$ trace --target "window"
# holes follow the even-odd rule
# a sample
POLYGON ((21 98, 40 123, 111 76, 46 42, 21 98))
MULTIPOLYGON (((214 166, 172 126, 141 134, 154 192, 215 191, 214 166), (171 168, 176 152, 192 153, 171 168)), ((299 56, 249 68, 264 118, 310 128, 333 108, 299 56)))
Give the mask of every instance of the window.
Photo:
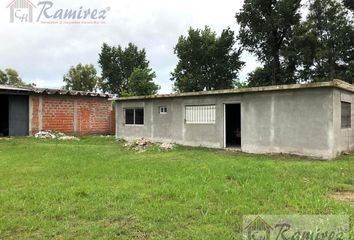
POLYGON ((215 124, 215 105, 202 105, 200 106, 186 106, 186 117, 185 122, 188 124, 215 124))
POLYGON ((132 109, 125 109, 125 124, 130 125, 143 125, 144 123, 144 109, 142 108, 136 108, 132 109))
POLYGON ((134 109, 126 109, 125 112, 125 123, 128 124, 134 124, 134 109))
POLYGON ((162 114, 167 114, 167 107, 163 106, 162 106, 160 107, 159 108, 159 113, 162 114))
POLYGON ((143 125, 144 123, 144 109, 135 109, 135 124, 139 125, 143 125))
POLYGON ((341 101, 341 128, 351 128, 351 103, 341 101))

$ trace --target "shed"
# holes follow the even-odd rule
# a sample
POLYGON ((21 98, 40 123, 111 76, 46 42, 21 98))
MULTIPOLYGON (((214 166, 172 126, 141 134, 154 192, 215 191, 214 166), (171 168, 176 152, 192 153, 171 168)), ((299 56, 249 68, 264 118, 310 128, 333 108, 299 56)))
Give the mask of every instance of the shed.
POLYGON ((57 89, 35 88, 22 88, 4 85, 0 85, 0 136, 23 136, 32 135, 43 130, 50 130, 59 131, 68 134, 82 135, 85 134, 111 134, 114 128, 114 116, 111 103, 108 99, 113 96, 106 94, 94 93, 78 91, 72 91, 57 89))
POLYGON ((332 159, 342 152, 352 150, 354 146, 352 107, 354 86, 340 80, 335 81, 310 83, 224 90, 183 93, 149 96, 112 98, 116 103, 116 132, 116 138, 132 139, 144 137, 163 142, 169 142, 192 146, 201 146, 213 148, 232 148, 251 153, 283 153, 307 156, 325 159, 332 159))

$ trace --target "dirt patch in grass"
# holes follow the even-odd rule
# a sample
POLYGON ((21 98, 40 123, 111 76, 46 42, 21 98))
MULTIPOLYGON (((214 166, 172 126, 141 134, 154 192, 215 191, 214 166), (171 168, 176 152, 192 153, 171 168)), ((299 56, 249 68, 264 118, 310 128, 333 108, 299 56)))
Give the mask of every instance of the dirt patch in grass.
POLYGON ((354 192, 350 191, 344 191, 342 192, 334 192, 330 194, 330 197, 336 200, 341 201, 349 202, 353 204, 354 204, 354 192))
POLYGON ((145 229, 136 217, 135 217, 131 215, 127 216, 114 218, 111 218, 103 220, 100 225, 105 228, 109 228, 114 229, 115 235, 121 237, 126 237, 128 236, 135 239, 149 239, 153 237, 153 233, 145 229))

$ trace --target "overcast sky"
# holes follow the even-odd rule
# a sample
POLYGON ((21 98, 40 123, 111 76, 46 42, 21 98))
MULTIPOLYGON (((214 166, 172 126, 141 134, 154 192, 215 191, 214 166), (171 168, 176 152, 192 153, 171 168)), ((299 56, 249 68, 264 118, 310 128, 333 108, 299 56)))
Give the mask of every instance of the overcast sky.
MULTIPOLYGON (((129 42, 133 42, 140 48, 145 48, 150 65, 157 74, 156 82, 161 86, 160 93, 167 93, 172 91, 172 83, 170 79, 170 73, 174 68, 177 62, 173 49, 180 35, 186 35, 189 27, 202 28, 207 24, 218 33, 228 26, 237 33, 238 28, 234 15, 241 8, 243 1, 233 0, 204 1, 188 0, 77 0, 53 0, 54 5, 51 12, 60 8, 67 9, 92 8, 104 9, 110 7, 104 24, 94 25, 63 24, 23 23, 10 23, 10 11, 6 7, 12 0, 0 0, 2 4, 0 8, 0 69, 11 68, 17 69, 24 81, 36 83, 38 87, 59 88, 63 85, 62 80, 63 75, 67 72, 70 66, 80 63, 88 64, 93 63, 100 72, 97 62, 101 46, 103 42, 113 45, 118 45, 126 46, 129 42)), ((248 73, 259 65, 250 54, 243 53, 242 60, 247 62, 240 75, 240 79, 245 79, 248 73)), ((40 10, 37 0, 31 0, 33 4, 37 6, 33 14, 35 22, 40 10)))

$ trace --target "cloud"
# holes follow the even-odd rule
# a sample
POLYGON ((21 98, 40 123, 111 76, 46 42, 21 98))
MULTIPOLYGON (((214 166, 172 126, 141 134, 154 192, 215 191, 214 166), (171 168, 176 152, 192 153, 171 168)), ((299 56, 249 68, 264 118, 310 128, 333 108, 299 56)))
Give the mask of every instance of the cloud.
MULTIPOLYGON (((207 25, 219 33, 228 26, 235 31, 239 29, 234 18, 235 14, 242 6, 242 1, 234 1, 224 0, 205 2, 207 1, 173 0, 169 1, 161 0, 144 1, 140 0, 78 0, 74 1, 66 0, 53 0, 54 8, 92 8, 104 9, 110 7, 105 24, 95 25, 54 25, 35 23, 9 23, 9 9, 6 9, 7 2, 0 7, 0 29, 3 34, 0 40, 0 69, 10 67, 18 70, 23 79, 27 82, 33 82, 42 87, 58 88, 62 86, 62 77, 68 70, 70 66, 80 63, 93 63, 98 68, 98 55, 103 42, 114 45, 126 45, 130 42, 135 43, 140 48, 145 48, 152 67, 157 75, 157 83, 161 85, 161 93, 172 92, 172 83, 170 79, 170 73, 174 68, 177 62, 173 49, 180 35, 185 35, 189 27, 202 28, 207 25)), ((248 73, 259 65, 251 55, 244 53, 242 58, 246 65, 241 74, 241 79, 245 79, 248 73)), ((39 8, 36 8, 34 16, 38 14, 39 8)), ((32 1, 35 5, 39 2, 32 1)))

